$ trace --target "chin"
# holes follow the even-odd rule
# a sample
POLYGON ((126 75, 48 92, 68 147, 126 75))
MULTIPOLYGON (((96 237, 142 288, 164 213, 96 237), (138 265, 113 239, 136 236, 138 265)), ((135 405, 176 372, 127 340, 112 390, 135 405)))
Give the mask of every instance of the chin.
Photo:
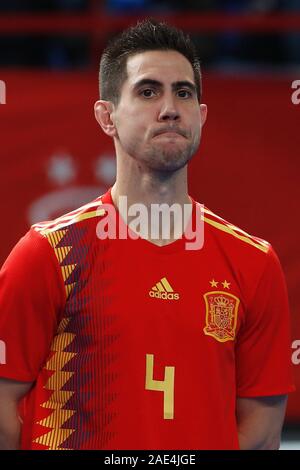
POLYGON ((192 158, 195 153, 195 146, 187 145, 181 146, 177 144, 175 145, 158 145, 152 146, 144 153, 141 152, 139 155, 136 155, 136 159, 142 161, 147 167, 153 171, 168 173, 174 172, 179 170, 187 165, 187 164, 192 158))
POLYGON ((172 173, 181 169, 185 167, 190 159, 191 158, 187 159, 185 159, 187 158, 175 161, 170 160, 161 162, 157 161, 153 162, 149 166, 152 170, 165 173, 172 173))

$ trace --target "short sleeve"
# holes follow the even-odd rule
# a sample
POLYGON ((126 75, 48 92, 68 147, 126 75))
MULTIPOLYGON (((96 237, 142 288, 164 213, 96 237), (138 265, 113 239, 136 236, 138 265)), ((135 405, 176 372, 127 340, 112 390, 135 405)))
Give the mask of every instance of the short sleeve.
POLYGON ((39 371, 47 357, 53 336, 56 330, 58 320, 65 303, 64 285, 56 256, 47 240, 41 235, 32 229, 17 244, 0 270, 0 337, 2 348, 0 367, 0 377, 8 378, 23 381, 34 381, 37 377, 39 371))
POLYGON ((247 308, 245 321, 237 337, 236 350, 236 374, 237 396, 244 397, 264 396, 285 394, 294 391, 291 360, 290 319, 287 291, 284 277, 280 263, 274 251, 271 246, 266 256, 266 263, 262 274, 258 282, 254 296, 247 308))

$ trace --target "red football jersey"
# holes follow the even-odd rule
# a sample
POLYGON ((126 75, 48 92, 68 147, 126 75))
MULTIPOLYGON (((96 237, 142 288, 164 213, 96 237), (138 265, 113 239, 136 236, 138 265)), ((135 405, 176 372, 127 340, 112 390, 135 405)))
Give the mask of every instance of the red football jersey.
MULTIPOLYGON (((112 239, 100 240, 97 235, 98 223, 106 216, 100 204, 113 205, 109 190, 105 195, 80 209, 50 222, 35 225, 16 246, 2 268, 0 282, 0 339, 6 347, 5 361, 0 364, 0 377, 36 382, 23 403, 22 449, 239 449, 235 409, 236 398, 285 394, 293 390, 291 375, 289 317, 286 288, 280 264, 271 246, 266 242, 248 234, 205 209, 204 214, 204 246, 199 250, 185 250, 186 237, 160 247, 142 238, 112 239)), ((197 217, 196 212, 197 203, 193 200, 193 217, 197 217)))

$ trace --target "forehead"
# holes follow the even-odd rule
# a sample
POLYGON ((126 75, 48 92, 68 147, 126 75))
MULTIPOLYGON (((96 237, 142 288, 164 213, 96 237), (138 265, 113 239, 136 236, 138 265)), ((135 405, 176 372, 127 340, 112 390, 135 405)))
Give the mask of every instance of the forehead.
POLYGON ((159 80, 163 82, 172 82, 188 80, 194 83, 194 74, 192 66, 186 57, 176 51, 148 51, 139 53, 129 57, 127 61, 127 81, 129 86, 141 79, 146 78, 150 78, 159 80))

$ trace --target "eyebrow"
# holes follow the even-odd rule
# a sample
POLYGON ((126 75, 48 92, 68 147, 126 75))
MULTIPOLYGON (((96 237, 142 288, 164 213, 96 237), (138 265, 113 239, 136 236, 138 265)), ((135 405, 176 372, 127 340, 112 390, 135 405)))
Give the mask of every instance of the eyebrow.
MULTIPOLYGON (((149 78, 145 78, 136 82, 133 86, 133 90, 135 91, 141 87, 145 85, 150 85, 154 86, 158 88, 163 88, 163 83, 157 80, 156 80, 149 78)), ((189 89, 196 94, 197 90, 196 89, 196 85, 189 81, 184 80, 182 81, 173 82, 172 85, 172 90, 174 91, 180 88, 185 87, 189 89)))

